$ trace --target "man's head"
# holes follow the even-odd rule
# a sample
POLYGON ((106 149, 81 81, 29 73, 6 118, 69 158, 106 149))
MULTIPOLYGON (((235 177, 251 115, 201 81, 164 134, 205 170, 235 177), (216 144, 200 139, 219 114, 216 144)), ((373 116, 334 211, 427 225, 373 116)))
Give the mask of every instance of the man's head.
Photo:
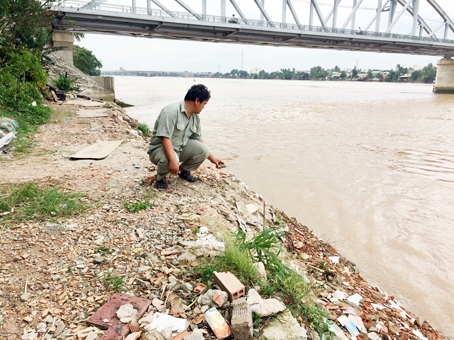
POLYGON ((190 105, 186 104, 186 109, 189 109, 190 113, 189 114, 195 113, 199 114, 204 108, 211 96, 210 92, 205 85, 199 84, 197 85, 193 85, 188 91, 184 99, 186 103, 187 102, 192 102, 190 105))
POLYGON ((196 101, 197 98, 201 102, 208 101, 211 97, 210 91, 208 89, 205 85, 201 84, 196 84, 198 85, 193 85, 188 91, 184 99, 186 101, 196 101))

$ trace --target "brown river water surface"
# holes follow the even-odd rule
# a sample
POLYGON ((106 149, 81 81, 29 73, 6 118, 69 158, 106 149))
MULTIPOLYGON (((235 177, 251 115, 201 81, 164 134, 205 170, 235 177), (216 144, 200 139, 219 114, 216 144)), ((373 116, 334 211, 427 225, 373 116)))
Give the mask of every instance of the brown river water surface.
POLYGON ((332 244, 344 256, 355 263, 367 281, 397 298, 403 306, 428 321, 446 336, 454 338, 454 95, 436 95, 432 93, 432 85, 359 82, 329 82, 266 80, 246 80, 140 77, 115 77, 116 98, 136 106, 127 109, 128 114, 152 127, 162 107, 172 102, 182 100, 188 88, 195 83, 204 83, 212 91, 212 98, 201 114, 204 139, 216 155, 227 163, 226 171, 235 175, 272 204, 309 227, 317 235, 332 244))

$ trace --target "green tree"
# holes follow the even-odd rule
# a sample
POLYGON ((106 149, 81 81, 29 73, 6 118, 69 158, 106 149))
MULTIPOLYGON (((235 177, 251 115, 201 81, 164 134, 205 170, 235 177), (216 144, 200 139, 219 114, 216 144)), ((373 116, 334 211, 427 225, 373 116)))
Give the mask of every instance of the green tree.
POLYGON ((87 74, 93 76, 98 76, 101 74, 100 69, 103 66, 101 62, 95 57, 91 51, 83 47, 77 45, 73 45, 73 60, 74 64, 78 69, 87 74))
POLYGON ((344 80, 347 76, 347 75, 345 71, 342 71, 340 75, 340 79, 344 80))
POLYGON ((340 68, 336 65, 333 70, 335 72, 341 72, 340 68))
POLYGON ((366 75, 366 79, 368 80, 373 79, 373 76, 372 71, 373 70, 369 69, 366 75))
POLYGON ((420 79, 421 77, 422 79, 422 72, 418 70, 414 70, 412 74, 411 75, 411 79, 412 81, 416 81, 420 79))
POLYGON ((310 79, 325 79, 328 74, 328 73, 326 70, 319 66, 311 68, 310 73, 310 79))
POLYGON ((2 0, 0 7, 0 36, 3 40, 0 50, 0 59, 3 63, 9 54, 23 50, 27 50, 41 60, 43 53, 45 50, 45 46, 50 39, 51 34, 50 23, 54 14, 48 10, 53 2, 49 0, 38 1, 40 0, 2 0))
POLYGON ((358 71, 355 66, 352 71, 351 76, 352 79, 357 77, 358 75, 358 71))
POLYGON ((422 71, 421 69, 422 75, 422 80, 426 83, 431 83, 435 80, 437 71, 437 67, 435 66, 431 63, 430 62, 427 66, 423 67, 422 71))

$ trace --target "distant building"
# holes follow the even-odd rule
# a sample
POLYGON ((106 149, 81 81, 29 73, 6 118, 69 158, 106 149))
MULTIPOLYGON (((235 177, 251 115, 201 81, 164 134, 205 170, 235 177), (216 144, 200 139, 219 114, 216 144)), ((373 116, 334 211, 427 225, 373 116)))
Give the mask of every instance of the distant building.
POLYGON ((262 70, 257 68, 254 68, 250 70, 250 74, 256 74, 258 75, 262 70))

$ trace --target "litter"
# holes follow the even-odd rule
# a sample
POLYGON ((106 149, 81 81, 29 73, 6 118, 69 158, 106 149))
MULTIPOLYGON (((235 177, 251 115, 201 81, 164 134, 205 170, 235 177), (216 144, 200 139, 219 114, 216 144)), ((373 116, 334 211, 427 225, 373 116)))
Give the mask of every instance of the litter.
POLYGON ((338 256, 330 256, 329 258, 332 263, 335 264, 339 264, 340 257, 338 256))
POLYGON ((196 241, 196 244, 210 248, 214 248, 214 249, 219 251, 223 251, 225 250, 225 246, 224 242, 219 241, 211 234, 204 237, 200 238, 196 241))
POLYGON ((360 303, 361 298, 362 300, 362 296, 358 294, 354 294, 354 295, 348 297, 347 300, 348 301, 358 306, 360 303))
POLYGON ((151 322, 143 328, 146 330, 156 329, 156 331, 161 332, 169 327, 173 329, 171 330, 177 333, 177 334, 183 332, 187 327, 187 320, 170 316, 170 315, 159 313, 155 313, 152 317, 151 322))
POLYGON ((213 331, 217 338, 218 339, 224 339, 230 336, 231 334, 231 330, 229 326, 226 322, 225 320, 216 308, 211 308, 205 312, 205 319, 210 327, 213 331))

